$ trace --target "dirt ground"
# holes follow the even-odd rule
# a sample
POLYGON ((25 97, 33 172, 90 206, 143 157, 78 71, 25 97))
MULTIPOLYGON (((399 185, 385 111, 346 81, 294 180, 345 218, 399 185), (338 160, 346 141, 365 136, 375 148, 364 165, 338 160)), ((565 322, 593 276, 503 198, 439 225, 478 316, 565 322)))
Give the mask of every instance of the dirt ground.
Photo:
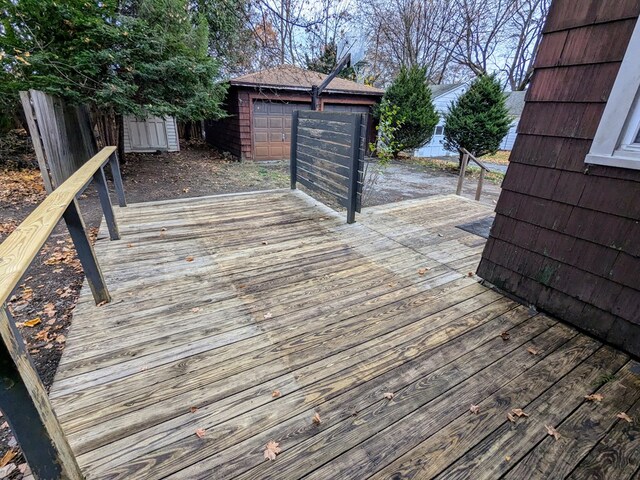
MULTIPOLYGON (((33 262, 8 304, 10 310, 25 340, 39 375, 47 388, 52 384, 56 369, 66 341, 66 335, 84 277, 71 240, 63 224, 59 224, 33 262)), ((128 203, 277 188, 289 187, 289 171, 288 162, 255 163, 251 162, 236 162, 201 144, 187 146, 180 153, 129 154, 122 168, 128 203)), ((408 163, 392 163, 382 171, 365 202, 365 207, 407 199, 454 192, 458 176, 453 173, 423 165, 408 163)), ((4 240, 46 196, 38 169, 33 168, 0 170, 0 241, 4 240)), ((0 478, 22 479, 26 464, 7 423, 0 417, 0 478)), ((90 234, 95 237, 102 215, 96 192, 90 187, 79 199, 82 214, 90 234)), ((494 204, 500 191, 498 185, 487 182, 483 201, 494 204)), ((473 197, 476 181, 470 178, 465 185, 465 196, 473 197)))

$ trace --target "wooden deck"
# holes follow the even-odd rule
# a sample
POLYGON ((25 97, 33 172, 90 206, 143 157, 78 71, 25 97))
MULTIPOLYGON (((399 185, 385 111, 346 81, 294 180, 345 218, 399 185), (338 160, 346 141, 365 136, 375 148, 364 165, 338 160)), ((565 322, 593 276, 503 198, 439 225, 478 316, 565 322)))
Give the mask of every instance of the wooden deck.
POLYGON ((389 478, 593 478, 622 479, 640 476, 640 366, 625 355, 546 316, 511 301, 467 274, 476 267, 485 239, 455 227, 491 215, 489 207, 454 196, 441 196, 366 209, 355 225, 300 192, 278 191, 138 204, 117 211, 122 240, 99 239, 95 248, 114 301, 97 309, 88 289, 84 287, 50 398, 87 478, 157 479, 242 478, 314 479, 389 478), (274 439, 283 450, 271 463, 263 458, 264 445, 274 439), (509 422, 507 413, 519 407, 529 414, 509 422), (584 397, 597 391, 603 401, 590 403, 584 397), (557 428, 559 441, 548 435, 545 425, 557 428), (626 411, 634 424, 616 417, 626 411), (477 415, 469 411, 471 404, 480 406, 477 415), (312 422, 318 412, 321 424, 312 422))

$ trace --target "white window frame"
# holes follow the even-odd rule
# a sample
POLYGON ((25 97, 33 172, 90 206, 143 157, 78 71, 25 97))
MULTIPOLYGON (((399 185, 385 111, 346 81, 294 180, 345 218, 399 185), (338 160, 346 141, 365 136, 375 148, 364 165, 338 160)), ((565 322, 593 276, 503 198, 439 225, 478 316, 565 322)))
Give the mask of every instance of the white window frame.
POLYGON ((585 163, 610 166, 640 170, 640 143, 636 141, 640 132, 640 20, 635 26, 624 57, 605 108, 589 153, 586 157, 585 163))

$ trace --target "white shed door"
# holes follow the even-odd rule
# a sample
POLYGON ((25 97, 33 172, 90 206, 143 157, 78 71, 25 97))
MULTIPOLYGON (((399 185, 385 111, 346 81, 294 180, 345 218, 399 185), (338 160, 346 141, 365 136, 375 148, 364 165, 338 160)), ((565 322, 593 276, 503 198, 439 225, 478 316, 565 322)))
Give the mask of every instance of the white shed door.
POLYGON ((133 150, 167 150, 168 146, 166 127, 165 121, 161 118, 157 117, 148 117, 145 119, 142 118, 130 117, 128 122, 130 135, 131 146, 133 150))

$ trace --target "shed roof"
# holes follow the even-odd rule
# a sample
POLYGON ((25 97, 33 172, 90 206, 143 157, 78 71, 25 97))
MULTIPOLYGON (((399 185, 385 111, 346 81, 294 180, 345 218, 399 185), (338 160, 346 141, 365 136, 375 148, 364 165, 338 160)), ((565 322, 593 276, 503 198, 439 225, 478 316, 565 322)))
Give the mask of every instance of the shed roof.
MULTIPOLYGON (((241 86, 262 87, 289 90, 300 90, 309 91, 313 85, 319 85, 326 79, 327 75, 318 72, 312 71, 289 65, 280 66, 241 76, 230 80, 231 85, 241 86)), ((327 92, 349 93, 381 96, 385 90, 361 84, 341 78, 334 78, 325 90, 327 92)))

